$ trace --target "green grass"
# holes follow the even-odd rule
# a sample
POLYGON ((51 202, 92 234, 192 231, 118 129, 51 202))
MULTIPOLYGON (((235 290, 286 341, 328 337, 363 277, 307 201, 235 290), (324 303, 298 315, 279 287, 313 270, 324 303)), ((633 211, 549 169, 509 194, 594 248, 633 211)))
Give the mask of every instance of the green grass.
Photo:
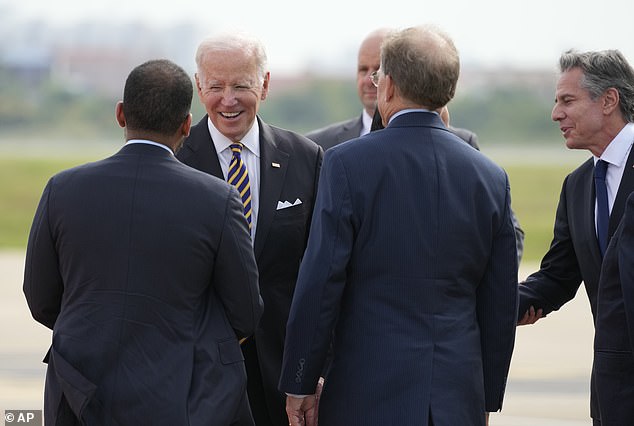
MULTIPOLYGON (((103 150, 92 154, 70 155, 66 150, 61 155, 45 158, 33 152, 24 155, 13 152, 8 154, 0 153, 0 178, 3 183, 0 187, 0 249, 24 249, 35 210, 43 189, 50 176, 59 171, 73 166, 105 157, 103 150)), ((495 160, 507 170, 511 184, 512 198, 512 206, 526 235, 525 240, 524 262, 539 262, 550 245, 555 212, 563 179, 579 162, 575 163, 575 158, 562 164, 555 161, 545 165, 537 165, 528 159, 527 164, 522 163, 522 155, 515 154, 512 160, 501 158, 495 160)))
POLYGON ((514 165, 505 167, 508 174, 511 186, 512 207, 525 233, 524 253, 523 260, 534 262, 539 262, 549 247, 553 236, 553 229, 555 214, 563 181, 566 175, 571 171, 571 167, 553 164, 539 166, 532 164, 525 165, 514 165))
POLYGON ((83 157, 79 158, 42 158, 31 156, 24 157, 11 154, 7 155, 3 153, 0 159, 0 204, 0 249, 23 249, 26 245, 28 234, 39 199, 48 179, 55 173, 64 169, 89 161, 96 159, 83 157))

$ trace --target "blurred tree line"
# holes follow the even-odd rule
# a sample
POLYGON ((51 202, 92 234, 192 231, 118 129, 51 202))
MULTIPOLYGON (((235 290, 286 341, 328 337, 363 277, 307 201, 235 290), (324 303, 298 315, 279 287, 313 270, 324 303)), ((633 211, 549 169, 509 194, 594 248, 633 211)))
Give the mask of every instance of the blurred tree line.
MULTIPOLYGON (((52 81, 26 82, 0 70, 0 142, 6 137, 38 140, 46 139, 120 140, 122 133, 114 120, 114 105, 118 98, 101 94, 74 91, 52 81)), ((561 138, 558 127, 550 118, 554 89, 537 90, 517 84, 511 85, 498 85, 483 89, 458 92, 456 97, 449 105, 452 125, 470 129, 478 134, 482 145, 507 144, 540 144, 561 138)), ((308 76, 289 84, 277 86, 276 80, 272 81, 268 98, 262 103, 260 114, 268 123, 302 133, 335 122, 358 116, 361 112, 361 106, 356 94, 356 86, 353 79, 335 78, 316 78, 308 76)), ((194 122, 198 122, 205 112, 195 93, 192 108, 194 122)))

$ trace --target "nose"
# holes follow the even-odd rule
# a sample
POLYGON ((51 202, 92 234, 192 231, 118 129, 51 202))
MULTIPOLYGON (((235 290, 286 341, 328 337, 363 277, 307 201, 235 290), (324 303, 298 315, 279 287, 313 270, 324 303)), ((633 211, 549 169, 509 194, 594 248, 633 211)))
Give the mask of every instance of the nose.
POLYGON ((562 110, 559 105, 556 102, 551 113, 551 119, 554 121, 559 121, 563 119, 564 118, 564 114, 562 110))
POLYGON ((223 88, 222 95, 222 104, 230 106, 231 105, 235 105, 237 102, 236 90, 231 86, 228 86, 223 88))

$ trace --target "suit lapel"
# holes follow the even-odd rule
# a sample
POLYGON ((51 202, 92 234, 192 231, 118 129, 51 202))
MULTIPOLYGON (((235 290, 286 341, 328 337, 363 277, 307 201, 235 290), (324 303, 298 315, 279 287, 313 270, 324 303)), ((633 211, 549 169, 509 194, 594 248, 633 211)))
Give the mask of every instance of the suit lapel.
POLYGON ((224 180, 224 176, 220 164, 208 127, 208 117, 206 114, 195 127, 193 125, 189 138, 189 148, 193 151, 190 159, 187 163, 202 171, 224 180))
MULTIPOLYGON (((577 205, 585 207, 578 213, 583 215, 583 228, 589 237, 586 240, 588 245, 587 249, 593 259, 600 268, 602 262, 602 258, 596 234, 595 215, 595 197, 594 174, 594 165, 591 157, 585 164, 586 168, 584 175, 582 193, 574 196, 580 196, 583 200, 577 205)), ((576 211, 571 213, 576 215, 576 211)))
POLYGON ((359 118, 345 125, 342 132, 339 133, 337 137, 338 139, 337 143, 342 143, 351 139, 359 137, 363 124, 363 114, 359 118))
POLYGON ((282 189, 285 181, 286 171, 289 163, 290 155, 279 148, 276 142, 271 128, 258 119, 258 124, 260 127, 260 148, 261 152, 260 167, 260 187, 258 213, 258 219, 254 244, 254 248, 256 259, 260 255, 277 209, 277 203, 280 199, 282 189))
POLYGON ((608 232, 608 239, 612 236, 619 224, 624 212, 626 201, 630 193, 634 191, 634 149, 631 149, 626 162, 623 174, 617 193, 610 217, 608 232))

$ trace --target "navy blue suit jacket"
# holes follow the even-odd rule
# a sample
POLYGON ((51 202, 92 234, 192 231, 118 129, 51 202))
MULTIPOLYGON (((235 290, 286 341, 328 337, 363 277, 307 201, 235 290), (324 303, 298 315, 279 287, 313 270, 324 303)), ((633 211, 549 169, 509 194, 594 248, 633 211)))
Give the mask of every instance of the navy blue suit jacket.
POLYGON ((327 425, 426 424, 431 416, 439 424, 484 425, 484 411, 497 411, 501 406, 514 342, 517 307, 517 261, 508 180, 503 170, 448 131, 434 113, 414 112, 396 117, 388 127, 326 150, 308 247, 301 268, 288 324, 280 390, 295 394, 313 394, 332 342, 332 361, 320 401, 319 420, 327 425))
POLYGON ((59 173, 48 181, 36 213, 27 246, 24 286, 26 298, 34 318, 54 331, 49 354, 45 393, 45 424, 52 425, 86 424, 97 425, 149 424, 156 425, 228 425, 246 403, 246 375, 238 338, 252 334, 263 310, 257 284, 257 270, 239 194, 229 184, 183 165, 167 150, 146 144, 127 145, 112 157, 59 173))

